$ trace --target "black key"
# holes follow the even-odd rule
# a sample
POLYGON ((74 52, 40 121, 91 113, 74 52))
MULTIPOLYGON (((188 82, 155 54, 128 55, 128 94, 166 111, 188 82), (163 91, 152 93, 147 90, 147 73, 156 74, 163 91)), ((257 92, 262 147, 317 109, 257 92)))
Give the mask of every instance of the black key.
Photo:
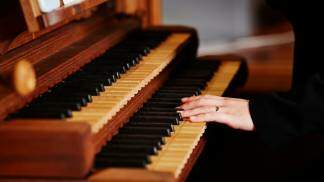
POLYGON ((44 103, 51 102, 70 102, 80 104, 82 106, 86 106, 88 102, 87 101, 85 98, 79 97, 81 98, 71 97, 53 97, 47 96, 49 97, 43 96, 45 97, 42 97, 36 100, 40 102, 46 102, 44 103))
POLYGON ((174 129, 173 125, 168 123, 157 122, 151 121, 153 122, 130 122, 126 124, 129 126, 134 126, 149 127, 156 127, 169 129, 171 132, 175 130, 174 129))
POLYGON ((157 97, 154 97, 150 98, 148 102, 153 101, 154 102, 158 102, 163 101, 161 102, 165 101, 170 102, 174 102, 181 103, 181 99, 175 98, 166 98, 168 97, 161 98, 157 97))
POLYGON ((112 138, 117 140, 119 139, 124 139, 133 140, 131 139, 138 140, 136 139, 143 140, 148 140, 157 141, 161 143, 161 144, 165 144, 165 140, 163 136, 158 135, 154 134, 156 135, 134 134, 123 134, 119 133, 112 138))
POLYGON ((78 93, 74 92, 60 91, 55 91, 51 93, 50 97, 54 98, 63 99, 68 98, 81 99, 79 98, 85 99, 88 103, 91 102, 92 102, 92 96, 90 94, 86 93, 78 93))
POLYGON ((84 68, 82 70, 83 74, 90 75, 102 76, 109 77, 114 81, 118 78, 120 77, 120 70, 112 69, 114 70, 109 69, 111 70, 106 69, 104 70, 88 69, 84 68))
POLYGON ((175 110, 169 111, 157 111, 145 110, 141 110, 137 112, 136 115, 145 115, 145 114, 149 115, 153 115, 160 116, 158 115, 169 116, 175 116, 175 117, 179 115, 175 110))
POLYGON ((80 88, 73 87, 71 88, 61 88, 59 92, 56 93, 62 92, 65 93, 75 93, 87 95, 97 96, 101 93, 100 92, 98 88, 90 88, 82 87, 84 88, 80 87, 80 88))
POLYGON ((174 98, 170 97, 171 98, 167 97, 162 98, 158 97, 152 97, 151 99, 146 102, 146 103, 150 103, 154 104, 152 103, 171 104, 179 104, 181 100, 181 99, 174 98))
POLYGON ((93 81, 90 81, 90 80, 86 82, 67 83, 67 85, 63 88, 69 88, 86 89, 90 89, 94 88, 98 90, 100 92, 106 91, 105 90, 105 86, 101 82, 97 82, 97 83, 93 81))
POLYGON ((84 67, 83 70, 84 71, 90 74, 91 73, 97 72, 102 73, 115 73, 113 72, 121 73, 125 73, 130 67, 131 66, 127 63, 123 63, 123 64, 119 66, 117 65, 106 65, 100 64, 93 66, 89 67, 91 66, 84 67))
POLYGON ((121 60, 125 60, 122 62, 126 62, 131 64, 129 65, 132 66, 139 62, 138 61, 142 59, 143 55, 141 54, 143 53, 138 51, 137 53, 123 52, 115 52, 108 55, 107 56, 106 58, 108 59, 121 60))
POLYGON ((101 76, 82 76, 71 79, 65 80, 65 84, 77 84, 81 85, 88 84, 88 83, 95 84, 99 85, 108 86, 112 84, 112 82, 109 78, 101 76))
POLYGON ((170 93, 185 94, 187 94, 196 95, 196 96, 200 94, 200 92, 198 91, 192 91, 188 90, 188 91, 179 90, 163 89, 164 90, 159 90, 158 93, 167 93, 165 94, 170 93))
POLYGON ((147 127, 137 126, 133 125, 133 126, 126 125, 119 130, 120 133, 133 134, 139 133, 146 134, 153 134, 165 136, 171 136, 171 130, 167 128, 163 127, 147 127))
POLYGON ((114 152, 127 153, 127 152, 131 154, 134 153, 145 153, 149 155, 155 155, 157 152, 158 151, 156 147, 148 145, 131 145, 115 144, 111 145, 109 144, 101 149, 103 150, 101 151, 106 152, 110 152, 108 151, 114 152))
POLYGON ((33 103, 29 105, 30 108, 37 109, 68 109, 74 110, 78 111, 81 110, 81 104, 74 102, 64 102, 66 103, 60 102, 55 102, 51 101, 53 102, 49 102, 43 103, 45 102, 39 103, 33 103))
POLYGON ((110 141, 109 144, 117 144, 122 145, 120 144, 127 145, 145 145, 158 147, 156 148, 159 149, 160 151, 162 143, 158 141, 154 140, 145 140, 141 139, 143 140, 136 139, 138 140, 122 139, 114 139, 110 141))
POLYGON ((133 116, 165 116, 174 117, 178 119, 178 120, 182 120, 182 119, 181 115, 177 112, 171 112, 173 113, 167 112, 158 112, 154 111, 156 112, 150 111, 141 111, 137 113, 133 116))
POLYGON ((71 117, 72 113, 72 111, 66 110, 43 110, 29 109, 31 110, 25 109, 27 110, 20 111, 19 113, 15 114, 15 117, 20 118, 49 118, 60 119, 64 119, 68 117, 71 117))
POLYGON ((95 165, 96 168, 102 168, 114 166, 115 167, 138 167, 142 168, 146 166, 148 164, 144 161, 146 160, 138 159, 121 159, 107 158, 103 158, 105 159, 100 159, 96 160, 95 165))
POLYGON ((176 112, 176 109, 174 108, 170 108, 156 107, 144 107, 139 110, 141 111, 156 111, 161 112, 159 111, 164 112, 176 112))
POLYGON ((131 121, 138 122, 148 122, 152 121, 166 123, 170 123, 176 125, 180 124, 179 123, 179 119, 177 117, 167 116, 135 116, 131 118, 131 121))
POLYGON ((142 58, 142 56, 138 54, 133 56, 129 55, 113 55, 109 56, 109 58, 111 62, 110 64, 117 65, 123 65, 123 66, 127 65, 127 69, 128 69, 137 64, 142 58), (114 61, 111 61, 112 60, 114 61))
POLYGON ((164 86, 160 88, 162 89, 166 88, 167 89, 182 90, 189 90, 196 91, 200 91, 202 90, 195 86, 189 86, 191 85, 185 86, 178 86, 174 85, 176 86, 171 85, 169 86, 164 86))
POLYGON ((149 115, 162 116, 160 115, 165 116, 172 116, 176 117, 180 114, 178 112, 174 111, 155 111, 145 110, 141 110, 139 111, 134 115, 149 115))
POLYGON ((98 161, 102 161, 107 159, 107 158, 124 159, 130 160, 135 159, 142 160, 146 162, 147 163, 151 163, 151 161, 149 155, 140 153, 136 153, 132 154, 128 153, 121 153, 105 152, 101 152, 95 156, 97 162, 98 161))
POLYGON ((161 101, 163 102, 157 102, 151 101, 146 103, 145 102, 144 107, 159 107, 172 108, 176 107, 180 104, 177 102, 165 102, 161 101))
POLYGON ((82 77, 93 76, 97 77, 101 79, 105 79, 108 78, 113 82, 115 82, 117 78, 120 78, 120 76, 119 72, 114 71, 114 72, 107 71, 103 72, 97 72, 91 71, 93 72, 87 72, 82 70, 80 71, 79 71, 77 75, 74 77, 80 77, 78 78, 82 77))
POLYGON ((194 95, 192 94, 187 94, 171 93, 158 93, 154 94, 155 99, 156 97, 160 98, 167 97, 172 98, 176 98, 180 99, 184 97, 189 97, 194 95))

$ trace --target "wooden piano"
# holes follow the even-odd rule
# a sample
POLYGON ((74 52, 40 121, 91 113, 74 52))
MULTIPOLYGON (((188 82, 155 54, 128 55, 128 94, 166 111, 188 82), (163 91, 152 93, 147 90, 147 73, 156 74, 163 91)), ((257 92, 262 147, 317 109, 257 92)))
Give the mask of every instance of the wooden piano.
POLYGON ((42 0, 15 0, 4 2, 0 9, 0 176, 0 180, 73 181, 184 181, 189 173, 204 146, 203 134, 206 127, 204 123, 191 123, 182 119, 175 109, 182 97, 203 94, 222 95, 235 81, 242 64, 240 57, 226 56, 210 59, 196 60, 198 41, 197 34, 193 28, 178 26, 156 26, 159 22, 159 0, 53 0, 53 2, 42 0))

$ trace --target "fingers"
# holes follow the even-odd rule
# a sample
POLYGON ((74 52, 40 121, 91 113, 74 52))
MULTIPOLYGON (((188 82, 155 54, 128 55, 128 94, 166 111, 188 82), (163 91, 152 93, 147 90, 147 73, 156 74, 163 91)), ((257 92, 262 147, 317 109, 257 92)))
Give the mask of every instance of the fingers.
POLYGON ((200 96, 202 97, 196 96, 200 98, 188 98, 192 100, 193 101, 187 101, 178 108, 180 108, 184 110, 192 109, 205 106, 223 106, 224 102, 224 99, 221 99, 221 97, 211 96, 200 96))
POLYGON ((222 98, 218 96, 206 95, 199 95, 201 96, 197 96, 185 97, 180 100, 184 103, 193 101, 204 98, 208 99, 207 98, 211 99, 222 98))
POLYGON ((200 96, 192 96, 190 97, 185 97, 180 100, 183 102, 188 102, 196 100, 202 97, 200 96))
POLYGON ((212 113, 207 113, 194 116, 190 116, 189 119, 192 122, 216 122, 222 124, 224 124, 230 127, 237 129, 240 127, 232 122, 233 121, 233 117, 230 115, 225 113, 215 112, 210 112, 212 113))
POLYGON ((212 112, 215 112, 216 110, 215 106, 203 106, 205 107, 201 107, 195 108, 191 110, 187 110, 181 111, 182 118, 183 117, 188 117, 201 114, 212 112))
POLYGON ((224 124, 228 124, 229 123, 227 122, 231 120, 231 116, 224 113, 214 112, 209 112, 211 113, 206 113, 193 116, 190 116, 189 119, 190 121, 195 122, 209 122, 213 121, 224 124))
POLYGON ((248 131, 254 130, 254 126, 249 110, 248 100, 235 98, 229 98, 214 96, 206 95, 204 96, 197 96, 185 98, 182 99, 183 104, 179 108, 182 117, 187 118, 192 122, 217 122, 228 126, 235 129, 240 129, 248 131), (221 109, 216 111, 216 106, 221 109))

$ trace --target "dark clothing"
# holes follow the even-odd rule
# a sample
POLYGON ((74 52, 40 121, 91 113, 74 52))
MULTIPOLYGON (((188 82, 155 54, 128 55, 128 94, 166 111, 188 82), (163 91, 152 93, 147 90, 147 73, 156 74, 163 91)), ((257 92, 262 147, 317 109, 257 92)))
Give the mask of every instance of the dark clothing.
POLYGON ((295 34, 295 53, 294 62, 293 83, 291 91, 287 93, 256 96, 250 97, 250 109, 252 118, 257 132, 247 132, 231 129, 225 126, 220 126, 215 123, 209 123, 207 131, 207 144, 188 180, 189 181, 298 181, 324 181, 323 168, 324 134, 324 76, 323 72, 324 68, 320 65, 322 60, 321 47, 323 32, 321 26, 321 14, 324 14, 324 10, 319 10, 321 6, 320 1, 310 0, 306 1, 298 0, 267 0, 271 5, 285 14, 291 22, 293 26, 295 34))
POLYGON ((320 5, 319 1, 308 0, 310 2, 291 0, 268 0, 268 3, 285 14, 292 24, 295 35, 294 65, 293 72, 293 80, 292 87, 290 92, 281 94, 277 93, 253 98, 250 101, 250 112, 258 134, 265 143, 272 146, 278 146, 298 137, 310 134, 320 133, 324 133, 324 68, 321 64, 323 58, 321 52, 321 48, 323 29, 320 22, 324 12, 319 9, 320 5))

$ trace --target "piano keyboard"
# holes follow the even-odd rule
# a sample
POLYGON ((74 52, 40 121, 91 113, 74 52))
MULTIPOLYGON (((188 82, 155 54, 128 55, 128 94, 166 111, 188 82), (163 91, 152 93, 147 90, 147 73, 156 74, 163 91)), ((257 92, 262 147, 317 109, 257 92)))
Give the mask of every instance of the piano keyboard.
POLYGON ((111 141, 107 144, 97 156, 95 166, 98 169, 108 167, 136 167, 145 168, 152 171, 169 172, 176 178, 180 176, 184 167, 204 132, 206 127, 204 123, 194 123, 183 121, 181 117, 174 108, 180 104, 180 99, 187 96, 198 95, 202 93, 220 95, 225 90, 240 66, 240 62, 224 62, 218 67, 218 62, 210 61, 197 61, 186 67, 181 72, 171 76, 172 79, 166 82, 130 120, 125 126, 120 129, 118 134, 113 137, 111 141))
MULTIPOLYGON (((206 123, 194 123, 186 121, 183 121, 181 125, 175 131, 170 138, 166 138, 166 145, 163 146, 161 151, 157 155, 152 157, 152 163, 148 167, 149 170, 165 172, 171 172, 175 178, 179 178, 192 152, 195 148, 204 132, 206 127, 206 123)), ((229 85, 240 67, 240 62, 236 61, 230 61, 226 62, 222 62, 218 69, 214 74, 211 80, 207 84, 206 88, 202 92, 202 94, 206 94, 215 95, 221 96, 229 85)))
POLYGON ((84 67, 76 73, 68 77, 65 81, 34 101, 28 106, 12 116, 15 118, 46 118, 61 119, 70 122, 85 122, 90 125, 93 133, 97 133, 132 97, 144 87, 164 69, 174 58, 176 54, 176 50, 185 42, 189 39, 190 34, 184 33, 155 32, 153 31, 136 34, 129 38, 123 43, 116 46, 103 55, 84 67))
MULTIPOLYGON (((100 134, 106 130, 102 128, 107 126, 112 118, 136 95, 166 68, 177 55, 177 50, 192 38, 190 33, 172 33, 165 31, 147 31, 135 33, 119 44, 112 48, 103 55, 86 65, 44 94, 34 100, 24 108, 8 117, 9 121, 13 118, 20 122, 26 122, 39 119, 43 121, 62 121, 71 125, 82 122, 88 124, 91 128, 93 144, 97 142, 96 134, 100 134)), ((183 66, 172 74, 167 82, 148 100, 138 112, 134 114, 110 141, 103 148, 97 155, 93 167, 95 171, 108 167, 134 167, 152 171, 171 173, 176 179, 181 176, 206 127, 204 123, 193 123, 184 121, 174 108, 180 104, 181 97, 203 94, 221 95, 226 89, 240 66, 240 62, 236 61, 221 62, 209 61, 199 61, 183 60, 179 66, 183 66)), ((97 151, 103 144, 99 144, 95 149, 97 151)))
POLYGON ((80 111, 74 111, 71 118, 66 120, 72 122, 77 122, 86 120, 91 126, 94 133, 98 132, 103 126, 109 120, 142 88, 146 85, 166 67, 172 60, 175 56, 175 51, 182 43, 186 41, 189 36, 185 34, 173 34, 155 50, 152 50, 149 55, 145 56, 138 65, 134 66, 124 74, 113 84, 111 86, 105 87, 105 91, 101 92, 99 96, 93 96, 93 102, 89 104, 80 111))

